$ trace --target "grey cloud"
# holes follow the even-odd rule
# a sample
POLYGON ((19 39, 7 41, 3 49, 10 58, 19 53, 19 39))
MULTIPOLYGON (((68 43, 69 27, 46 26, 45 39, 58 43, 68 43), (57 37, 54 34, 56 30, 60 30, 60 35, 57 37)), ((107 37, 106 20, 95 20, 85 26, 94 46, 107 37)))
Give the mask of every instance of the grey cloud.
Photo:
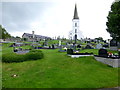
POLYGON ((40 2, 36 3, 38 2, 3 2, 2 5, 2 25, 8 30, 6 31, 13 32, 17 30, 18 31, 25 31, 25 30, 30 28, 30 23, 34 21, 35 20, 39 19, 41 20, 44 14, 44 13, 47 9, 48 8, 52 5, 52 3, 40 2))

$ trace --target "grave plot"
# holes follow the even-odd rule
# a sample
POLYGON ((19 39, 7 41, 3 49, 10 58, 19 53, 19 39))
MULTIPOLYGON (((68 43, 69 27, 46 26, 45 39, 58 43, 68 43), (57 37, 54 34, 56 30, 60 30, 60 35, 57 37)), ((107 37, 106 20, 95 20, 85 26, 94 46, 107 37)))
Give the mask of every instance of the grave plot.
POLYGON ((25 54, 29 52, 32 48, 31 49, 29 45, 29 49, 28 47, 27 49, 22 47, 26 47, 26 44, 20 43, 21 44, 17 43, 13 43, 13 44, 9 46, 12 47, 13 47, 13 52, 17 54, 25 54))
POLYGON ((100 53, 98 55, 94 55, 94 57, 96 60, 108 65, 114 67, 120 67, 120 51, 118 51, 118 54, 114 54, 109 52, 105 49, 100 49, 98 53, 100 53))
POLYGON ((110 50, 117 50, 118 48, 118 42, 116 40, 112 39, 110 42, 110 50))
POLYGON ((93 56, 93 55, 92 51, 91 53, 85 52, 87 53, 81 53, 77 51, 75 52, 74 53, 73 49, 67 49, 67 55, 73 57, 71 58, 76 58, 86 56, 93 56))
POLYGON ((34 49, 56 49, 56 47, 53 43, 52 45, 46 46, 33 46, 34 49))

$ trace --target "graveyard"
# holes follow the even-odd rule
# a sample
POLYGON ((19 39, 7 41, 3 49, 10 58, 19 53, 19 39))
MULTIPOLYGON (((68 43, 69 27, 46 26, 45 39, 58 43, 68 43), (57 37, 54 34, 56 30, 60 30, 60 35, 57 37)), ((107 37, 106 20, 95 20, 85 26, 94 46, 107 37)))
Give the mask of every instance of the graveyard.
MULTIPOLYGON (((44 46, 40 46, 45 48, 33 48, 33 44, 31 43, 22 45, 18 44, 16 47, 18 51, 17 52, 22 49, 31 51, 32 50, 40 50, 44 55, 44 57, 40 59, 34 60, 34 59, 18 62, 4 62, 3 60, 2 67, 3 73, 2 80, 2 87, 5 88, 108 88, 117 87, 118 83, 118 67, 112 67, 106 64, 102 63, 98 61, 94 58, 94 55, 99 55, 99 49, 94 48, 94 49, 89 48, 85 48, 86 46, 88 47, 87 43, 83 43, 83 47, 81 42, 82 47, 76 48, 75 49, 76 51, 80 50, 78 51, 83 54, 88 53, 86 54, 92 53, 92 56, 72 57, 70 57, 67 53, 69 52, 65 49, 66 45, 65 42, 67 42, 66 40, 62 41, 63 43, 59 43, 59 40, 52 40, 50 44, 44 46), (64 52, 60 50, 59 44, 63 45, 62 46, 62 50, 64 50, 64 52), (53 43, 54 44, 54 48, 52 48, 53 43), (51 47, 48 46, 52 45, 51 46, 51 47), (10 83, 13 82, 15 83, 10 83)), ((16 52, 12 46, 15 43, 2 43, 2 53, 1 51, 4 60, 4 54, 10 56, 9 58, 14 57, 14 54, 24 57, 28 52, 21 54, 16 52)), ((106 49, 110 52, 113 53, 117 53, 118 51, 106 49)), ((35 47, 39 47, 41 43, 35 45, 35 47)), ((42 45, 45 42, 47 41, 42 41, 42 45)), ((75 50, 74 53, 76 54, 75 50)), ((74 46, 73 49, 74 51, 74 46)))
POLYGON ((23 3, 19 2, 20 3, 14 2, 5 2, 1 3, 4 11, 3 18, 4 23, 0 25, 0 41, 0 60, 1 58, 0 67, 0 73, 1 77, 0 88, 4 89, 23 88, 27 89, 32 88, 62 88, 78 88, 89 89, 87 88, 104 90, 109 89, 116 89, 120 87, 119 80, 120 80, 119 76, 120 64, 120 32, 119 34, 120 26, 120 22, 119 24, 120 17, 119 13, 120 1, 116 0, 114 2, 96 1, 94 5, 92 1, 85 3, 79 0, 74 3, 74 8, 72 7, 73 2, 64 4, 59 2, 59 4, 57 2, 53 3, 49 2, 35 2, 31 3, 27 2, 23 3), (72 14, 72 9, 73 8, 74 12, 73 17, 69 16, 72 14), (108 14, 103 14, 102 10, 107 13, 108 14), (84 8, 87 7, 87 9, 84 8), (99 13, 96 12, 99 11, 99 13), (69 21, 72 20, 72 22, 69 21))

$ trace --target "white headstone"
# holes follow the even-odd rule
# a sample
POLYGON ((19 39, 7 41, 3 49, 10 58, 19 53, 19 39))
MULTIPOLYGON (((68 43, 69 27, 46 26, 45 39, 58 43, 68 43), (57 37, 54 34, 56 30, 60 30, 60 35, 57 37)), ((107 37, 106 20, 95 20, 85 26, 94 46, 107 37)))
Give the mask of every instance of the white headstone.
POLYGON ((59 40, 59 46, 61 46, 61 40, 59 40))

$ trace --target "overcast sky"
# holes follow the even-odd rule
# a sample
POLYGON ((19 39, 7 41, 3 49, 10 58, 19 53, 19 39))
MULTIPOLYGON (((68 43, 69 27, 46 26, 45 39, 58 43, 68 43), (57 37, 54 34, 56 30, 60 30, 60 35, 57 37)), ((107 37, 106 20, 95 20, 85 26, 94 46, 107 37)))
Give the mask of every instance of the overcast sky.
POLYGON ((2 26, 13 36, 18 36, 22 37, 22 34, 25 33, 32 33, 32 31, 35 31, 35 34, 53 37, 58 36, 69 38, 68 37, 69 32, 73 29, 72 26, 72 19, 73 19, 75 3, 77 4, 78 15, 80 19, 80 28, 79 28, 82 33, 83 36, 86 37, 91 38, 102 37, 105 39, 109 39, 110 37, 109 33, 107 33, 106 28, 106 24, 108 13, 110 10, 111 4, 112 4, 114 0, 23 0, 25 1, 20 0, 16 2, 15 0, 3 0, 2 3, 2 26))

